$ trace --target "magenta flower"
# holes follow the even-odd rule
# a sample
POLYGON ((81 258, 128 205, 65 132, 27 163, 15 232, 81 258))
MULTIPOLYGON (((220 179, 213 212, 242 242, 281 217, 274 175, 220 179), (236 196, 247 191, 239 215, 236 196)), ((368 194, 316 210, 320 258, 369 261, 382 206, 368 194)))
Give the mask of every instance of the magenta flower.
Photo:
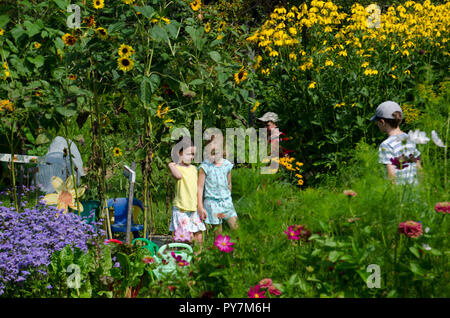
POLYGON ((258 284, 253 287, 252 286, 248 292, 248 297, 251 298, 268 298, 264 295, 265 293, 265 291, 261 291, 260 288, 262 287, 258 284))
POLYGON ((403 222, 399 224, 398 228, 398 232, 399 234, 403 234, 409 237, 415 238, 421 236, 423 232, 421 223, 413 221, 409 221, 403 222))
POLYGON ((450 202, 437 202, 435 206, 435 211, 439 213, 450 213, 450 202))
POLYGON ((293 240, 299 240, 300 238, 301 230, 296 229, 294 226, 289 226, 286 232, 285 230, 284 232, 288 237, 288 239, 293 240))
POLYGON ((215 247, 216 245, 220 251, 228 253, 234 250, 231 246, 235 244, 230 242, 230 238, 229 236, 225 236, 225 237, 220 234, 219 234, 216 239, 214 243, 215 247))
POLYGON ((181 267, 189 265, 189 261, 188 263, 187 261, 182 259, 182 257, 178 255, 178 256, 176 255, 174 251, 173 252, 172 250, 171 255, 176 261, 177 265, 181 267))
POLYGON ((181 228, 179 228, 175 230, 174 237, 174 241, 184 242, 185 241, 190 242, 192 239, 192 233, 181 228))

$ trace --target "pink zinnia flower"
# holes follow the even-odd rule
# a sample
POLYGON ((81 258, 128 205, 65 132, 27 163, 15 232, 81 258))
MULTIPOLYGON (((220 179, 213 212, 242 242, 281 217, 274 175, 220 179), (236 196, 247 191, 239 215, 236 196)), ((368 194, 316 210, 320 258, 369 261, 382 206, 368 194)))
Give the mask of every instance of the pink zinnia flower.
POLYGON ((435 206, 435 211, 439 213, 440 212, 445 214, 446 213, 450 213, 450 202, 437 202, 435 206))
POLYGON ((219 234, 216 239, 214 243, 215 247, 216 245, 220 251, 228 253, 234 250, 231 246, 235 244, 230 242, 230 237, 228 236, 223 237, 221 234, 219 234))
POLYGON ((249 299, 250 298, 266 298, 268 297, 264 296, 265 292, 260 290, 261 286, 259 285, 255 285, 253 288, 252 286, 248 292, 249 299))
POLYGON ((281 291, 277 288, 274 286, 272 285, 268 287, 268 291, 273 295, 277 296, 281 295, 281 291))
POLYGON ((345 190, 343 191, 344 195, 346 195, 350 197, 354 197, 358 194, 354 191, 352 190, 345 190))
POLYGON ((147 256, 142 259, 142 260, 145 264, 149 264, 150 262, 150 264, 155 262, 155 259, 154 258, 150 256, 147 256))
POLYGON ((273 283, 271 279, 270 278, 266 278, 262 280, 261 280, 259 284, 261 288, 267 288, 273 285, 271 284, 273 283))
POLYGON ((171 253, 171 255, 176 261, 178 266, 182 267, 185 266, 189 265, 189 261, 188 263, 185 259, 184 261, 181 256, 177 256, 173 250, 171 253))
POLYGON ((423 232, 422 229, 422 225, 418 222, 413 221, 409 221, 403 222, 399 224, 398 229, 398 233, 403 234, 404 234, 409 237, 415 238, 421 236, 423 232))
POLYGON ((192 239, 192 233, 183 229, 184 228, 179 228, 175 230, 174 237, 174 241, 178 241, 183 242, 185 241, 190 242, 192 239))

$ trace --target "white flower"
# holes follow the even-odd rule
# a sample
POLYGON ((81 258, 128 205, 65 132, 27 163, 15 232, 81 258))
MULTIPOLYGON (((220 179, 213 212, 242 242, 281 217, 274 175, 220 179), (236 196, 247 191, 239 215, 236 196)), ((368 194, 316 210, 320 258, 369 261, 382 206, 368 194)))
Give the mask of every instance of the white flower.
POLYGON ((433 141, 436 145, 440 147, 444 147, 445 149, 446 145, 444 145, 443 141, 439 138, 435 130, 434 130, 431 132, 431 136, 433 141))
POLYGON ((425 233, 428 233, 430 230, 430 228, 428 227, 425 228, 425 233))
POLYGON ((426 133, 419 130, 415 130, 413 133, 413 131, 409 131, 408 136, 410 140, 416 144, 426 144, 430 140, 426 135, 426 133))
POLYGON ((422 247, 426 250, 431 250, 432 248, 427 244, 422 244, 422 247))

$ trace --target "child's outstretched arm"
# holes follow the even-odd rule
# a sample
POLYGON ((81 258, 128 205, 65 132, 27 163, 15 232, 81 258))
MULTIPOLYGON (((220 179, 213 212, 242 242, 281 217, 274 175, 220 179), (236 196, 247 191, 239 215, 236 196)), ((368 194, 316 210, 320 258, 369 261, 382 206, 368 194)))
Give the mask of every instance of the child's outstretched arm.
POLYGON ((207 213, 203 205, 203 199, 204 183, 206 178, 206 174, 202 168, 200 168, 199 171, 198 179, 197 198, 197 203, 198 211, 202 220, 206 219, 207 215, 207 213))
POLYGON ((174 162, 172 162, 168 164, 168 166, 174 178, 178 180, 181 179, 182 179, 182 175, 178 169, 177 170, 176 163, 174 162))
POLYGON ((228 184, 228 186, 231 193, 232 187, 231 172, 232 171, 230 171, 227 176, 228 184))
POLYGON ((386 164, 387 174, 387 179, 394 183, 395 183, 396 179, 395 168, 395 166, 390 164, 386 164))

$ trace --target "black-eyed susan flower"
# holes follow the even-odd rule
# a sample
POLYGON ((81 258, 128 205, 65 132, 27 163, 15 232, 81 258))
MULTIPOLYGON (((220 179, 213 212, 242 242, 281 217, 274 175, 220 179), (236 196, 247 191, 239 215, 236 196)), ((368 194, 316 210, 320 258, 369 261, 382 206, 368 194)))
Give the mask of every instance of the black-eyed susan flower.
POLYGON ((118 157, 122 156, 122 151, 119 147, 115 147, 113 150, 113 155, 114 157, 118 157))
POLYGON ((39 42, 35 42, 34 45, 35 48, 38 49, 42 46, 41 45, 39 42))
POLYGON ((40 91, 36 91, 35 94, 36 97, 38 97, 42 96, 42 92, 40 91))
POLYGON ((88 27, 95 27, 96 23, 94 16, 90 16, 88 17, 83 19, 83 24, 84 22, 87 26, 88 27))
POLYGON ((76 80, 77 76, 73 74, 71 74, 68 76, 69 80, 76 80))
POLYGON ((202 2, 201 4, 201 0, 195 0, 190 3, 191 10, 192 9, 193 11, 197 11, 201 8, 202 2))
POLYGON ((93 7, 98 10, 99 9, 105 8, 104 7, 104 0, 93 0, 93 7))
POLYGON ((218 32, 222 32, 222 31, 226 25, 226 22, 225 21, 221 21, 219 24, 218 28, 218 32))
POLYGON ((96 29, 96 33, 98 34, 101 39, 105 40, 108 36, 107 30, 101 27, 100 27, 96 29))
POLYGON ((234 77, 236 84, 239 84, 247 78, 247 76, 248 72, 243 68, 245 67, 240 67, 242 68, 238 71, 240 72, 235 73, 234 77))
POLYGON ((117 60, 118 64, 118 68, 123 71, 125 72, 129 71, 134 67, 134 63, 133 60, 128 57, 121 57, 117 60))
POLYGON ((75 37, 68 33, 67 33, 62 36, 62 39, 65 44, 66 45, 71 46, 75 44, 77 40, 75 37))
POLYGON ((134 49, 131 46, 123 44, 119 47, 118 52, 119 56, 124 57, 128 57, 135 53, 134 49))
POLYGON ((316 82, 315 81, 311 82, 308 86, 308 89, 312 89, 315 88, 316 82))

